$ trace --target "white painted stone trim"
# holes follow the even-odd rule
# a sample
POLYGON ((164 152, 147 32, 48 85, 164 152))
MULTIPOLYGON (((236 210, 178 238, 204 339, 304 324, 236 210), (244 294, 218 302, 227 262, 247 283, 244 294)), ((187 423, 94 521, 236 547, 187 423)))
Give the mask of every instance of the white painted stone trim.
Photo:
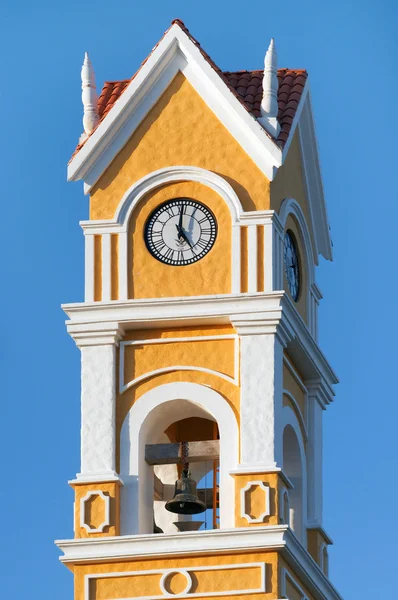
MULTIPOLYGON (((326 204, 324 194, 318 145, 316 137, 315 128, 308 81, 307 86, 308 92, 300 104, 302 104, 302 109, 298 126, 300 144, 302 156, 302 161, 304 177, 304 182, 309 203, 309 207, 315 235, 316 245, 316 252, 322 254, 327 260, 333 260, 331 236, 326 204)), ((292 132, 290 132, 290 138, 292 138, 292 132)))
POLYGON ((94 302, 94 235, 89 233, 85 233, 85 302, 94 302))
POLYGON ((115 104, 68 166, 68 180, 84 179, 86 194, 112 161, 161 95, 177 72, 181 70, 206 103, 269 180, 273 179, 276 170, 281 164, 282 152, 257 121, 247 111, 204 57, 196 46, 179 26, 174 24, 160 42, 115 104))
POLYGON ((306 443, 308 439, 308 432, 306 424, 300 408, 295 398, 292 393, 288 390, 284 388, 283 391, 283 395, 287 396, 292 404, 295 414, 300 426, 301 430, 301 435, 306 443))
POLYGON ((299 584, 296 579, 291 576, 289 572, 283 567, 282 566, 281 573, 281 593, 284 598, 288 598, 287 597, 286 583, 288 579, 297 589, 301 595, 301 599, 299 600, 308 600, 308 598, 299 584))
MULTIPOLYGON (((301 543, 306 544, 307 515, 308 495, 307 470, 307 459, 305 446, 301 429, 297 416, 291 407, 284 406, 282 411, 281 444, 283 447, 283 437, 286 426, 291 426, 295 433, 300 451, 301 469, 302 491, 301 506, 302 510, 301 521, 301 530, 300 534, 295 533, 301 543)), ((294 488, 294 483, 292 487, 294 488)))
POLYGON ((102 254, 101 252, 102 260, 102 301, 111 301, 111 233, 104 233, 102 236, 102 254))
POLYGON ((250 481, 241 489, 240 496, 240 500, 241 504, 240 509, 240 516, 245 519, 250 523, 262 523, 266 517, 270 515, 270 488, 261 481, 257 480, 258 481, 250 481), (265 497, 265 504, 266 508, 264 512, 257 518, 252 518, 246 511, 246 492, 252 488, 258 486, 263 490, 265 497))
POLYGON ((285 344, 289 343, 289 350, 295 363, 306 378, 305 385, 315 384, 321 389, 317 397, 326 406, 333 401, 334 392, 332 386, 339 381, 291 300, 284 292, 280 292, 245 294, 232 294, 208 296, 145 299, 105 302, 68 304, 62 306, 70 320, 66 322, 68 331, 75 340, 78 346, 106 343, 117 343, 125 328, 144 328, 174 327, 211 324, 238 324, 241 328, 239 335, 257 335, 274 332, 279 336, 281 343, 285 344))
POLYGON ((128 232, 124 231, 119 233, 118 238, 118 290, 119 300, 124 301, 128 299, 128 232))
POLYGON ((192 578, 187 569, 171 569, 169 570, 164 570, 160 582, 160 588, 164 596, 168 597, 179 596, 183 596, 187 595, 190 591, 192 587, 192 578), (167 590, 165 586, 167 582, 168 577, 176 573, 184 575, 186 578, 187 582, 186 586, 182 592, 177 594, 170 594, 167 590))
POLYGON ((218 425, 220 433, 220 528, 233 527, 235 519, 234 494, 234 481, 229 472, 239 464, 239 429, 234 412, 223 396, 214 390, 204 385, 184 382, 175 382, 161 385, 150 390, 138 398, 130 410, 122 426, 120 441, 120 474, 125 484, 121 491, 121 534, 144 533, 152 530, 153 522, 151 476, 152 471, 148 467, 144 458, 146 428, 150 428, 150 420, 146 420, 156 408, 173 400, 185 400, 198 406, 212 416, 218 425))
POLYGON ((235 385, 239 385, 239 337, 235 334, 228 334, 224 335, 180 337, 172 338, 153 338, 145 340, 138 340, 124 341, 120 343, 119 370, 119 393, 122 394, 128 389, 134 386, 138 383, 158 374, 175 371, 198 371, 213 374, 235 385), (220 340, 234 340, 234 376, 231 377, 219 371, 202 367, 186 365, 182 366, 175 365, 150 371, 128 382, 124 382, 125 356, 125 348, 131 346, 139 346, 163 344, 212 341, 217 341, 220 340))
POLYGON ((258 242, 257 229, 257 225, 248 225, 248 263, 247 267, 248 277, 248 292, 257 292, 257 283, 258 279, 257 266, 257 262, 258 250, 257 246, 258 242))
POLYGON ((80 527, 84 528, 88 533, 99 533, 104 531, 105 527, 110 526, 110 497, 105 495, 102 490, 90 490, 80 501, 80 527), (97 528, 93 528, 88 525, 85 521, 85 505, 88 500, 94 496, 99 496, 103 500, 104 504, 104 520, 97 528))
MULTIPOLYGON (((238 563, 227 565, 195 566, 184 568, 147 570, 137 571, 125 571, 106 573, 86 574, 84 577, 84 600, 90 600, 90 581, 100 578, 110 578, 131 577, 143 575, 161 575, 159 586, 162 593, 161 595, 152 595, 140 596, 139 600, 161 600, 165 598, 206 598, 245 595, 256 593, 262 593, 266 592, 266 563, 238 563), (196 571, 220 571, 236 569, 251 569, 257 567, 260 569, 260 578, 261 584, 259 588, 252 588, 244 590, 239 590, 212 592, 190 593, 193 584, 190 572, 196 571), (181 573, 186 577, 187 581, 185 589, 181 592, 177 594, 169 593, 165 587, 168 577, 176 573, 181 573)), ((135 600, 132 598, 126 598, 122 600, 135 600)))
POLYGON ((64 554, 60 559, 64 564, 94 564, 100 562, 131 559, 172 557, 176 555, 183 556, 223 554, 233 552, 277 550, 291 567, 296 571, 298 576, 316 600, 343 600, 339 594, 288 526, 284 525, 273 526, 267 525, 244 528, 236 528, 167 534, 122 536, 97 538, 86 538, 56 541, 57 545, 64 554))

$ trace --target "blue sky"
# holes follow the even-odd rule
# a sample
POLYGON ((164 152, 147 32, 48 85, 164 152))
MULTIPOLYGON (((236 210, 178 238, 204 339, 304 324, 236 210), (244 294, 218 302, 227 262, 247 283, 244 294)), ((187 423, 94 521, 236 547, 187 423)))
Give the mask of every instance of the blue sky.
POLYGON ((0 490, 3 541, 0 551, 2 596, 12 599, 69 600, 73 597, 72 574, 58 563, 58 551, 52 539, 71 537, 73 494, 66 482, 79 470, 79 353, 65 331, 61 302, 75 302, 83 299, 83 237, 78 221, 88 217, 88 203, 80 184, 66 184, 66 164, 81 132, 80 69, 85 50, 91 52, 99 87, 104 80, 130 77, 175 17, 181 18, 217 64, 225 70, 261 68, 270 37, 276 37, 280 67, 308 68, 335 254, 334 264, 322 260, 317 279, 324 294, 320 315, 320 339, 323 350, 340 377, 336 401, 325 414, 325 527, 336 543, 331 552, 331 579, 346 599, 359 600, 393 597, 396 523, 395 513, 397 452, 396 447, 396 346, 397 242, 396 225, 398 216, 395 153, 397 86, 396 70, 397 50, 396 31, 397 11, 394 1, 356 0, 245 3, 235 0, 176 1, 144 3, 128 1, 64 2, 3 0, 1 15, 0 56, 1 206, 3 223, 0 244, 1 316, 2 434, 0 438, 3 478, 0 490))

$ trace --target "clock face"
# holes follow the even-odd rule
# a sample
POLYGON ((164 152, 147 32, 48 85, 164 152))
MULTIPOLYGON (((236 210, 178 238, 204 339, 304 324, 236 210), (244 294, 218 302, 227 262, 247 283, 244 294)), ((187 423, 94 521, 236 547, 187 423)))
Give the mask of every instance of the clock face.
POLYGON ((213 247, 217 234, 217 224, 213 213, 203 204, 187 198, 178 198, 164 203, 154 210, 147 220, 144 234, 146 245, 150 253, 158 260, 166 264, 178 266, 188 265, 196 262, 205 256, 213 247))
POLYGON ((284 260, 286 277, 290 293, 294 301, 298 300, 300 289, 300 272, 298 252, 295 240, 291 231, 286 231, 284 239, 284 260))

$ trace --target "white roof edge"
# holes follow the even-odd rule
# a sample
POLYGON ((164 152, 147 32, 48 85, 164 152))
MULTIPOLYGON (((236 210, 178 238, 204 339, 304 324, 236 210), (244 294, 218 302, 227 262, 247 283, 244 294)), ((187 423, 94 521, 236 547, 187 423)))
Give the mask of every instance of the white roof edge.
POLYGON ((283 163, 286 159, 295 131, 299 131, 301 149, 303 164, 303 172, 316 247, 315 251, 317 255, 321 254, 326 260, 333 260, 331 238, 325 198, 324 194, 317 139, 315 133, 315 126, 312 108, 309 77, 306 81, 287 141, 283 150, 283 163))
POLYGON ((199 92, 206 102, 222 121, 232 135, 270 180, 274 178, 276 171, 282 163, 282 152, 254 117, 249 113, 192 41, 179 25, 173 24, 166 34, 119 98, 106 116, 80 150, 72 159, 68 166, 68 181, 84 179, 87 192, 124 145, 129 137, 149 111, 177 71, 185 69, 184 73, 196 89, 195 76, 198 84, 202 81, 202 88, 199 92), (103 164, 96 174, 94 168, 100 160, 103 164), (171 68, 168 79, 162 76, 169 67, 171 68), (128 132, 121 131, 127 123, 130 127, 128 132), (170 65, 176 60, 178 64, 174 65, 174 74, 170 65), (140 112, 133 124, 131 117, 140 112), (157 85, 158 96, 156 97, 155 89, 157 85))

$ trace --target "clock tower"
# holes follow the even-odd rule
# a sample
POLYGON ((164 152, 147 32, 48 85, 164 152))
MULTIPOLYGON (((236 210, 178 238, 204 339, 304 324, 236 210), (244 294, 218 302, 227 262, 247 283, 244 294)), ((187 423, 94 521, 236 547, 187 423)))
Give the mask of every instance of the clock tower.
POLYGON ((82 69, 84 132, 68 166, 68 179, 83 181, 90 206, 90 219, 81 223, 85 239, 85 302, 63 305, 68 318, 66 326, 81 352, 81 466, 71 485, 74 490, 74 539, 58 541, 62 560, 74 574, 76 600, 155 600, 168 598, 296 600, 342 600, 329 578, 328 550, 331 540, 322 525, 322 415, 332 401, 337 378, 318 345, 317 312, 321 294, 314 278, 319 256, 332 260, 331 242, 321 179, 307 71, 278 68, 275 44, 271 40, 262 70, 222 72, 180 21, 176 19, 131 79, 106 82, 97 98, 93 67, 87 54, 82 69))

